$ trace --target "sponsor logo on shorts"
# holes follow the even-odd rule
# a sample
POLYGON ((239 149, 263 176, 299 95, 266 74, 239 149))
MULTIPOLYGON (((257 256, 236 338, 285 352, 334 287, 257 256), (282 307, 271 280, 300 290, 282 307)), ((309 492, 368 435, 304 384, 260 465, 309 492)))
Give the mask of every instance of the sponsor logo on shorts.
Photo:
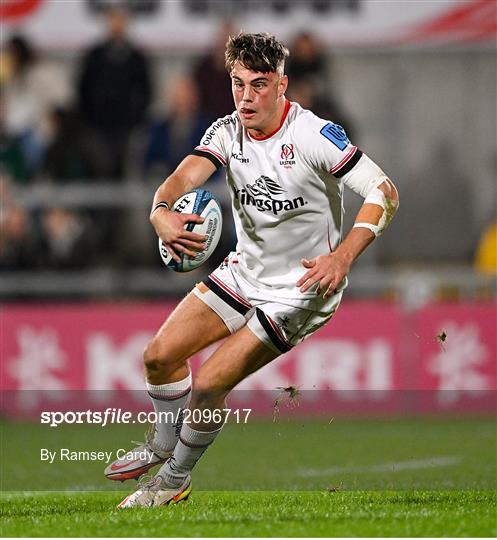
POLYGON ((284 315, 276 320, 277 324, 283 329, 286 334, 288 334, 289 333, 289 329, 290 319, 288 316, 284 315))
POLYGON ((243 206, 255 206, 259 212, 270 212, 276 215, 302 207, 309 203, 301 196, 293 198, 280 199, 275 197, 284 196, 286 191, 277 182, 266 176, 261 175, 253 184, 247 184, 246 188, 238 189, 234 187, 234 195, 236 200, 243 206))

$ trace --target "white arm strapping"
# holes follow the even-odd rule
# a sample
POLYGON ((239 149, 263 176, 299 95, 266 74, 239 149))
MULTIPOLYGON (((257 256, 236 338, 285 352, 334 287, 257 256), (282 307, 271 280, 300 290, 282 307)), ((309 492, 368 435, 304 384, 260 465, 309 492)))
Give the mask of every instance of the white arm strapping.
POLYGON ((387 177, 380 167, 370 159, 367 155, 363 154, 353 169, 344 175, 342 179, 345 184, 355 192, 364 198, 375 188, 379 186, 384 181, 388 179, 387 177))
POLYGON ((364 204, 375 204, 379 206, 383 209, 382 215, 377 225, 370 223, 362 222, 354 224, 353 228, 361 227, 366 228, 372 231, 376 237, 380 236, 389 224, 398 208, 398 200, 387 198, 383 191, 377 187, 385 182, 390 185, 389 179, 385 174, 368 156, 363 155, 355 167, 343 177, 344 183, 356 192, 365 198, 364 204))
POLYGON ((352 228, 364 228, 368 229, 373 232, 373 233, 377 238, 381 233, 378 225, 375 225, 371 223, 363 222, 358 222, 360 223, 355 223, 352 228))
MULTIPOLYGON (((387 227, 395 214, 399 205, 398 200, 387 198, 383 191, 375 187, 366 197, 363 204, 374 204, 380 206, 383 210, 382 215, 377 225, 364 222, 355 223, 353 228, 362 227, 371 230, 375 235, 377 237, 381 235, 387 227)), ((384 181, 390 182, 386 176, 384 181)))

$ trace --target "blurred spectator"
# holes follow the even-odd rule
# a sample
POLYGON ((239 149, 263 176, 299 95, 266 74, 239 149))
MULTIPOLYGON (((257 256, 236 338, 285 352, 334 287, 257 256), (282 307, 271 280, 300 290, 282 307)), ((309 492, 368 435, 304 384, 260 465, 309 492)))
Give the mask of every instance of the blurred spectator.
POLYGON ((59 182, 77 180, 96 179, 106 175, 107 160, 102 151, 102 147, 98 145, 98 141, 91 137, 85 137, 85 132, 78 117, 73 111, 58 108, 51 111, 50 119, 52 132, 52 138, 47 148, 42 171, 50 178, 59 182))
POLYGON ((0 269, 5 270, 30 270, 35 269, 38 265, 40 255, 34 235, 31 218, 25 210, 19 207, 14 206, 3 211, 0 223, 0 269))
POLYGON ((0 169, 0 216, 2 216, 6 209, 14 205, 14 197, 12 191, 12 186, 11 177, 2 169, 0 169))
POLYGON ((289 78, 289 85, 287 93, 288 98, 299 103, 303 108, 312 110, 317 115, 323 119, 327 119, 344 127, 350 140, 355 139, 351 122, 348 116, 339 105, 334 95, 329 76, 330 60, 326 57, 320 44, 312 35, 306 32, 302 32, 296 36, 293 43, 290 47, 291 53, 286 66, 286 72, 289 78))
POLYGON ((107 161, 102 174, 114 179, 120 179, 124 177, 129 140, 132 130, 143 122, 151 99, 151 88, 147 63, 143 54, 127 37, 128 15, 124 8, 114 6, 108 9, 105 15, 108 35, 104 42, 98 44, 91 48, 84 58, 78 87, 80 112, 83 120, 89 131, 88 136, 99 144, 107 161))
POLYGON ((286 72, 291 82, 296 83, 302 80, 312 84, 320 92, 322 86, 326 87, 328 82, 327 77, 327 63, 321 47, 315 38, 310 34, 305 31, 297 35, 290 47, 291 55, 287 61, 286 72))
POLYGON ((199 144, 200 139, 209 125, 209 121, 199 109, 199 95, 194 81, 189 78, 182 78, 174 81, 170 91, 164 91, 164 102, 169 105, 169 111, 166 116, 152 123, 149 133, 144 164, 146 172, 161 178, 169 174, 192 149, 199 144))
POLYGON ((36 268, 39 262, 39 251, 35 233, 32 225, 32 221, 27 211, 17 205, 10 191, 10 184, 9 179, 3 175, 0 178, 0 270, 24 270, 36 268))
POLYGON ((92 266, 95 262, 95 246, 94 237, 88 222, 72 211, 64 208, 57 207, 43 211, 41 218, 41 258, 43 267, 47 269, 80 269, 92 266))
POLYGON ((28 176, 28 172, 22 146, 20 142, 17 138, 10 135, 7 131, 5 121, 5 102, 4 93, 0 86, 0 166, 11 178, 17 182, 23 182, 27 180, 28 176))
POLYGON ((497 275, 497 218, 484 230, 477 248, 475 260, 475 267, 480 273, 497 275))
POLYGON ((206 118, 209 124, 217 119, 233 112, 235 108, 231 91, 231 81, 225 67, 225 48, 229 35, 234 32, 230 23, 224 21, 219 29, 212 50, 198 60, 193 71, 193 77, 199 91, 200 101, 200 111, 206 118))
POLYGON ((13 36, 8 40, 7 45, 1 59, 2 68, 0 72, 4 105, 4 110, 2 114, 2 123, 3 139, 9 141, 10 149, 16 142, 21 150, 24 162, 22 166, 31 177, 37 172, 44 154, 50 133, 47 121, 49 112, 55 106, 67 106, 71 98, 71 91, 69 81, 64 71, 54 64, 46 61, 41 61, 29 41, 21 36, 13 36))
POLYGON ((311 110, 319 117, 333 122, 342 126, 346 131, 348 138, 354 142, 356 139, 353 125, 350 119, 338 105, 334 100, 330 99, 325 95, 319 95, 317 88, 311 80, 307 81, 306 80, 297 78, 295 82, 289 78, 289 85, 287 94, 287 98, 300 104, 303 108, 311 110))

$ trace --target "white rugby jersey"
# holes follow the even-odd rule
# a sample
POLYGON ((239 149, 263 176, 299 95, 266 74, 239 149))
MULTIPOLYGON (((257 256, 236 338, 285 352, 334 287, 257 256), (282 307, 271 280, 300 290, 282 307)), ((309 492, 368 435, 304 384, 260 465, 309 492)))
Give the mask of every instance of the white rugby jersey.
MULTIPOLYGON (((212 124, 192 154, 208 158, 217 168, 224 166, 227 170, 227 182, 231 197, 237 236, 238 270, 247 281, 275 296, 291 299, 304 299, 315 298, 315 288, 302 294, 294 284, 306 271, 301 262, 302 258, 311 259, 336 249, 342 238, 343 198, 344 182, 364 196, 369 189, 368 181, 355 174, 361 167, 361 162, 373 163, 355 146, 349 141, 343 128, 329 121, 321 119, 295 102, 287 101, 280 126, 274 133, 259 139, 250 136, 241 124, 237 112, 220 119, 212 124)), ((345 279, 339 288, 345 288, 345 279)))

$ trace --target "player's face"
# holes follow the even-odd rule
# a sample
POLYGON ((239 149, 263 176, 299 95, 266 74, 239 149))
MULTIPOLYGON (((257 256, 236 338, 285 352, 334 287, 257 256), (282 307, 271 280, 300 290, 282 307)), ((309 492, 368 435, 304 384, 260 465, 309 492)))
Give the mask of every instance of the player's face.
POLYGON ((282 108, 283 96, 288 84, 287 77, 278 73, 265 73, 252 71, 237 62, 231 73, 233 98, 242 124, 245 128, 257 131, 265 134, 275 130, 279 125, 282 108))

